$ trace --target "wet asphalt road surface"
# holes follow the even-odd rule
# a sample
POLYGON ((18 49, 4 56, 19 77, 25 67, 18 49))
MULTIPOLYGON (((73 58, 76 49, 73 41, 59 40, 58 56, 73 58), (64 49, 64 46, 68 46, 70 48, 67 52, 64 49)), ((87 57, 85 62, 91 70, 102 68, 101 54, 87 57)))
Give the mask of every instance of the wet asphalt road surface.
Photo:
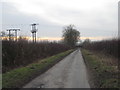
POLYGON ((87 71, 82 55, 80 49, 78 49, 66 57, 54 66, 44 73, 34 79, 23 87, 24 88, 90 88, 90 86, 88 82, 88 78, 87 71))

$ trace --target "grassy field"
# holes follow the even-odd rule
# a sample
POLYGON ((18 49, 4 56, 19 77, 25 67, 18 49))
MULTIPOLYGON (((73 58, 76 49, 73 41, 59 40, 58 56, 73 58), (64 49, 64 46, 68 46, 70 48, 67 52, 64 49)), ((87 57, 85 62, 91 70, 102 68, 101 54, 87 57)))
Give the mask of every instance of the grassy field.
POLYGON ((28 82, 34 78, 47 70, 51 67, 56 63, 69 54, 73 51, 75 50, 68 50, 68 51, 55 55, 45 59, 39 61, 35 63, 29 64, 29 65, 25 67, 19 68, 12 70, 9 72, 3 74, 2 83, 3 83, 2 86, 4 88, 19 88, 21 87, 28 82))
POLYGON ((112 62, 113 58, 112 59, 107 57, 107 56, 99 54, 92 52, 91 52, 88 50, 82 49, 82 53, 85 60, 85 62, 87 66, 89 69, 88 69, 91 76, 91 77, 90 79, 93 84, 92 83, 92 87, 101 88, 120 88, 118 85, 118 80, 119 82, 118 77, 118 67, 117 63, 113 63, 113 61, 111 64, 110 59, 112 62))

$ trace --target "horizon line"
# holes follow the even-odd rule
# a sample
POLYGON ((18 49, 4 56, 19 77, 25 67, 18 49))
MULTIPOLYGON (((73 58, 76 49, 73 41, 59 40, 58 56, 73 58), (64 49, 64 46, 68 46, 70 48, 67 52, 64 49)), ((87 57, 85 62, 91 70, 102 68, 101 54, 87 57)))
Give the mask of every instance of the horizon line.
MULTIPOLYGON (((107 37, 103 36, 99 36, 97 37, 80 37, 80 40, 87 40, 85 39, 96 40, 94 41, 98 40, 109 39, 114 38, 116 37, 107 37)), ((37 41, 43 40, 47 41, 45 40, 50 41, 59 41, 63 39, 62 37, 37 37, 37 41)), ((21 37, 28 40, 32 40, 33 38, 30 36, 18 36, 17 38, 21 37)), ((4 36, 6 37, 0 37, 0 39, 4 40, 5 39, 9 39, 9 36, 4 36)), ((14 38, 16 37, 12 37, 10 38, 14 38)))

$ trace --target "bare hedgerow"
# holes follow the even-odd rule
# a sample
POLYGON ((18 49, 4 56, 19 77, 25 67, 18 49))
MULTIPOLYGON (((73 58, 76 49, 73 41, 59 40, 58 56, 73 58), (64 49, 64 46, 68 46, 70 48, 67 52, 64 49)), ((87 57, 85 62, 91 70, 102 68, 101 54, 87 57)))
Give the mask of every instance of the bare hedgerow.
POLYGON ((32 43, 34 42, 29 42, 25 39, 21 39, 21 37, 17 42, 12 40, 11 41, 5 40, 2 41, 2 60, 3 72, 5 72, 17 67, 25 66, 26 65, 36 61, 39 59, 41 59, 57 54, 61 52, 63 52, 70 49, 70 47, 64 44, 62 44, 54 42, 40 42, 32 43))
POLYGON ((120 43, 120 39, 113 39, 109 40, 96 41, 85 43, 87 42, 83 43, 83 47, 87 49, 100 52, 110 55, 115 56, 113 57, 118 57, 118 47, 120 43))

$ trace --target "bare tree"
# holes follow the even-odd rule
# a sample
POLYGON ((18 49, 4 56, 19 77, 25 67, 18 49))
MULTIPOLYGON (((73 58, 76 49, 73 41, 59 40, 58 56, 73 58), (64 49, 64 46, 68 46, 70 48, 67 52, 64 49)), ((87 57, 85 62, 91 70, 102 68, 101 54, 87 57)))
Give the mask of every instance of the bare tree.
POLYGON ((73 47, 75 46, 78 41, 80 37, 80 32, 75 29, 74 30, 74 25, 70 25, 66 27, 65 28, 63 31, 63 37, 62 35, 64 43, 69 45, 73 47))

